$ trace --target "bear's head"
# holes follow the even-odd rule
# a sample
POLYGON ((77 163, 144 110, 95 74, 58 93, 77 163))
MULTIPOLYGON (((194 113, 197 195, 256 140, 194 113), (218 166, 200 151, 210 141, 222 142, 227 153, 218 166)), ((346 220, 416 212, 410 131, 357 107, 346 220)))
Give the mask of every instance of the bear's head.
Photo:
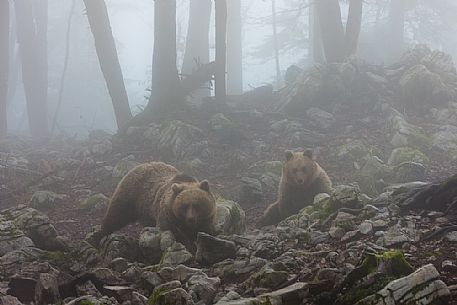
POLYGON ((312 150, 306 150, 303 152, 296 152, 286 151, 285 154, 286 160, 283 166, 282 173, 283 178, 287 184, 299 186, 307 186, 311 184, 315 176, 316 169, 317 165, 313 158, 313 154, 312 150))
POLYGON ((210 190, 208 181, 204 180, 200 182, 182 183, 172 183, 172 189, 174 197, 172 205, 173 214, 179 221, 183 221, 189 229, 197 229, 202 225, 213 221, 216 213, 216 206, 214 197, 210 190))

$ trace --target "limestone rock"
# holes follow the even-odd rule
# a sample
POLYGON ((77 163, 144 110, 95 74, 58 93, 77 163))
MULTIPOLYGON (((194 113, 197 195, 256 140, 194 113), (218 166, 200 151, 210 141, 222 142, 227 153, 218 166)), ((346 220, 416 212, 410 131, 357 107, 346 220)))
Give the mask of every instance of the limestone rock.
POLYGON ((228 258, 235 258, 236 254, 236 246, 234 242, 221 239, 199 231, 197 238, 197 244, 196 261, 204 265, 210 265, 224 260, 228 258))
POLYGON ((216 201, 217 212, 216 217, 215 227, 218 234, 228 235, 235 234, 241 234, 245 232, 246 226, 245 220, 246 218, 244 211, 238 203, 218 197, 216 201))

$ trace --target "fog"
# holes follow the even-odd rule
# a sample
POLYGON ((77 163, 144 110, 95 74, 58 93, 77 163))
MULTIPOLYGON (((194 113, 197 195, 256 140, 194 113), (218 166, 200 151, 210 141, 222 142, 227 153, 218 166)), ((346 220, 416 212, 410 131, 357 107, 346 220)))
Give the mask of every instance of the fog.
MULTIPOLYGON (((101 129, 116 131, 116 125, 110 97, 99 66, 93 38, 82 1, 75 1, 69 36, 69 51, 68 68, 65 77, 62 104, 58 117, 60 128, 71 133, 87 134, 90 130, 101 129)), ((146 105, 150 94, 151 72, 154 38, 154 1, 140 1, 108 0, 106 4, 131 110, 136 114, 146 105)), ((242 85, 244 91, 272 83, 277 89, 272 18, 272 1, 241 1, 242 51, 242 85)), ((398 47, 404 50, 413 45, 424 43, 433 49, 441 50, 455 57, 457 53, 456 21, 457 5, 454 1, 405 1, 404 45, 398 47)), ((289 65, 295 64, 302 68, 313 66, 310 19, 310 5, 309 1, 276 0, 278 38, 279 66, 282 79, 289 65)), ((400 56, 389 58, 392 47, 386 38, 392 35, 389 20, 392 10, 390 1, 365 1, 356 57, 369 63, 381 65, 391 63, 400 56)), ((48 53, 48 111, 51 119, 56 110, 65 54, 66 36, 72 1, 49 0, 48 7, 47 49, 48 53)), ((10 80, 10 95, 8 103, 9 132, 27 134, 29 128, 27 124, 26 101, 21 80, 19 50, 16 42, 10 57, 10 75, 19 74, 17 79, 10 80)), ((177 67, 180 72, 184 56, 189 16, 189 1, 179 0, 177 4, 177 67)), ((210 59, 214 61, 215 51, 214 11, 211 17, 209 35, 210 59)), ((340 6, 343 24, 347 23, 348 3, 343 1, 340 6)), ((12 31, 16 30, 15 18, 11 18, 12 31)), ((10 15, 15 16, 13 4, 10 15)))

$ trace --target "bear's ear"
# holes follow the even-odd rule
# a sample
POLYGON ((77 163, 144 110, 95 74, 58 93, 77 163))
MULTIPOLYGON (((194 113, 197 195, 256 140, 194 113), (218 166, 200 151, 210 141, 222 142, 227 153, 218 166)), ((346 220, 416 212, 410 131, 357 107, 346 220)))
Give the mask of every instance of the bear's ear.
POLYGON ((184 187, 184 186, 180 184, 175 183, 173 184, 172 185, 172 190, 174 194, 177 194, 183 191, 184 187))
POLYGON ((313 150, 311 149, 306 149, 303 153, 305 157, 307 157, 311 159, 312 161, 314 157, 313 154, 313 150))
POLYGON ((288 151, 285 151, 285 152, 286 161, 288 161, 292 159, 293 158, 293 154, 292 151, 286 150, 288 151))
POLYGON ((199 185, 200 189, 201 189, 205 191, 209 192, 210 190, 209 182, 206 180, 202 180, 200 183, 200 187, 199 185))

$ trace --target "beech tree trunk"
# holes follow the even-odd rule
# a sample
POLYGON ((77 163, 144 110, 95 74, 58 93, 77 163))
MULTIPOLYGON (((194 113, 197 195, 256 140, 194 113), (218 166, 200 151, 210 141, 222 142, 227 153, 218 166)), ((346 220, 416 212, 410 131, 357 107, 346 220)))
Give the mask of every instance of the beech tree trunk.
POLYGON ((243 75, 242 52, 242 27, 241 4, 241 0, 229 0, 227 3, 227 90, 228 94, 239 95, 243 93, 243 75))
POLYGON ((121 128, 126 122, 132 118, 131 111, 129 105, 128 98, 119 61, 115 43, 113 37, 106 5, 104 0, 84 0, 88 19, 93 36, 94 36, 95 46, 101 69, 105 79, 112 102, 118 128, 121 128))
POLYGON ((17 34, 22 62, 22 76, 27 103, 27 109, 29 125, 32 136, 37 137, 48 137, 47 96, 48 77, 47 56, 47 14, 48 4, 47 0, 40 0, 32 3, 32 0, 17 0, 15 3, 17 26, 17 34))
POLYGON ((17 45, 17 37, 16 22, 14 6, 14 2, 11 1, 9 11, 10 24, 9 41, 9 65, 8 86, 8 90, 7 107, 9 106, 16 93, 17 89, 17 85, 19 77, 21 66, 20 56, 19 51, 17 45))
MULTIPOLYGON (((212 0, 191 0, 190 2, 189 19, 188 30, 186 42, 186 48, 183 61, 182 74, 187 76, 193 73, 198 67, 198 65, 209 64, 209 34, 211 14, 212 4, 212 0)), ((202 98, 210 94, 209 88, 207 88, 198 90, 194 96, 197 98, 202 98)))
POLYGON ((344 38, 345 36, 343 24, 341 18, 341 9, 338 0, 319 0, 316 4, 317 6, 319 22, 321 30, 321 34, 325 56, 328 63, 344 61, 345 53, 345 42, 344 38))
POLYGON ((0 0, 0 138, 5 137, 7 132, 7 108, 8 86, 9 62, 9 29, 10 25, 9 14, 9 4, 8 0, 0 0))
POLYGON ((183 103, 184 99, 180 89, 180 80, 178 74, 176 63, 177 58, 176 49, 176 0, 155 0, 154 13, 154 44, 153 55, 151 95, 147 106, 144 113, 150 117, 159 118, 170 114, 176 110, 183 103))
POLYGON ((358 45, 359 38, 361 27, 363 8, 363 0, 350 0, 347 24, 346 25, 346 35, 345 39, 346 45, 345 50, 346 52, 345 56, 351 56, 356 54, 358 45))
POLYGON ((216 53, 215 57, 216 65, 216 71, 215 92, 216 100, 220 103, 225 103, 226 95, 226 56, 227 52, 226 47, 227 25, 227 5, 226 0, 215 0, 215 4, 216 42, 216 53))
POLYGON ((279 57, 279 47, 277 31, 276 10, 276 0, 272 0, 272 19, 273 35, 273 39, 275 59, 276 80, 276 88, 279 89, 281 82, 280 60, 279 57))

